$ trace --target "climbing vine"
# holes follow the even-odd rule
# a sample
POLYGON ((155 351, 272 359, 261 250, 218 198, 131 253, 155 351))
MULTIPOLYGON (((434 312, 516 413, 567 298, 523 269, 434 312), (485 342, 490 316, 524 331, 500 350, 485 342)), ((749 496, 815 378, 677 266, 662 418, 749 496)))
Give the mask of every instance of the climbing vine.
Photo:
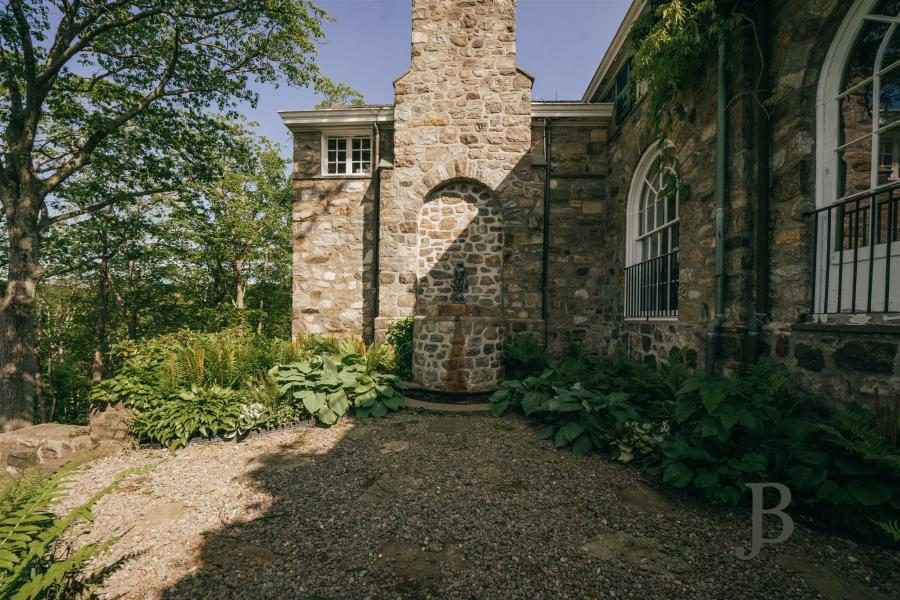
POLYGON ((661 138, 667 137, 676 122, 686 116, 685 108, 681 102, 682 93, 694 87, 710 62, 711 56, 715 61, 719 36, 723 34, 734 40, 730 49, 730 56, 737 55, 738 36, 731 35, 746 23, 745 18, 739 11, 740 2, 729 0, 651 0, 652 8, 637 19, 630 32, 630 42, 636 51, 633 60, 632 81, 636 82, 648 105, 650 123, 661 138))

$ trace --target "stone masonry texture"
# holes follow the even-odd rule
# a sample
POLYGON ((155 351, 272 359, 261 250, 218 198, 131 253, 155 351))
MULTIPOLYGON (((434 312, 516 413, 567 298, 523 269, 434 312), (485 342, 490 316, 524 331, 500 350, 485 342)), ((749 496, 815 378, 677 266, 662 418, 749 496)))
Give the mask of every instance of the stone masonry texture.
MULTIPOLYGON (((681 99, 686 111, 669 138, 681 186, 678 315, 670 320, 624 319, 624 291, 626 210, 635 167, 648 148, 658 143, 647 120, 647 105, 639 100, 629 114, 606 125, 531 118, 531 78, 516 66, 516 4, 511 0, 413 0, 411 68, 395 82, 394 128, 382 130, 382 153, 391 163, 380 171, 380 231, 374 235, 374 179, 319 177, 320 131, 295 133, 294 274, 294 332, 381 335, 392 320, 416 315, 417 373, 431 382, 445 381, 451 346, 459 365, 476 356, 486 359, 467 366, 479 377, 497 378, 503 339, 523 332, 547 333, 549 346, 558 353, 575 344, 600 352, 620 351, 653 364, 666 363, 677 353, 699 369, 706 363, 707 328, 715 307, 715 249, 716 71, 713 59, 681 99), (541 289, 546 141, 551 158, 547 307, 541 289), (454 264, 465 263, 469 286, 464 310, 447 303, 454 264), (381 240, 373 263, 375 237, 381 240)), ((756 79, 759 65, 750 29, 732 45, 729 78, 725 306, 719 361, 727 373, 747 363, 753 330, 761 326, 763 354, 791 368, 793 385, 835 399, 869 403, 877 387, 883 396, 900 393, 900 320, 811 322, 812 224, 806 213, 816 207, 816 96, 823 60, 852 2, 787 0, 772 3, 771 85, 780 99, 770 110, 769 294, 766 315, 754 314, 756 182, 755 104, 752 95, 743 93, 756 79)), ((626 43, 606 76, 610 80, 631 53, 626 43)))

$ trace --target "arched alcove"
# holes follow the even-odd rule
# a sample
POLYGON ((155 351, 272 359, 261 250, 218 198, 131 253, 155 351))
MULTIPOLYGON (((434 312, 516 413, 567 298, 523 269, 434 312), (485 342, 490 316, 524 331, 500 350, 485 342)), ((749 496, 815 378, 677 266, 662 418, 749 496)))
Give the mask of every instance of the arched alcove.
POLYGON ((502 350, 504 326, 502 315, 503 281, 503 222, 500 204, 487 186, 477 181, 457 179, 440 184, 427 194, 417 216, 416 274, 417 278, 414 340, 413 380, 426 389, 443 392, 475 393, 493 391, 502 377, 502 350))
POLYGON ((417 220, 417 314, 435 314, 439 305, 446 304, 460 304, 487 309, 499 309, 502 296, 503 227, 501 209, 490 190, 478 182, 466 181, 455 181, 439 187, 428 195, 419 212, 417 220), (454 300, 453 280, 461 266, 465 271, 466 289, 454 300))

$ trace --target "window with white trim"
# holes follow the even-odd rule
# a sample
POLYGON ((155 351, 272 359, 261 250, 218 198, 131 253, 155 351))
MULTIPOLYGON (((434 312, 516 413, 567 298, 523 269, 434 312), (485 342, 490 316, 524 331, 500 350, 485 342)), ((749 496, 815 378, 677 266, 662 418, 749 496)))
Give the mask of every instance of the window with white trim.
POLYGON ((900 312, 900 0, 857 0, 848 13, 828 53, 820 76, 817 121, 817 208, 814 214, 815 247, 814 288, 812 312, 816 314, 900 312))
POLYGON ((679 203, 677 177, 671 162, 657 144, 645 153, 636 167, 629 195, 626 229, 625 316, 629 318, 677 318, 678 293, 679 203))
POLYGON ((369 174, 371 170, 371 160, 372 148, 371 135, 343 135, 339 136, 331 135, 323 137, 323 175, 338 175, 342 174, 361 175, 369 174))

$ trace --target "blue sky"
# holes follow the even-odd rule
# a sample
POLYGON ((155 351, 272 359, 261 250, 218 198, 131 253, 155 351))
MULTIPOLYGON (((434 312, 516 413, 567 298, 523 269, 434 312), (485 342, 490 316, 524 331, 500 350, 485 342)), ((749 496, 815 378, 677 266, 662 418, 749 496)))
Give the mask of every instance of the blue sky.
MULTIPOLYGON (((580 98, 629 5, 631 0, 518 0, 518 65, 536 77, 533 98, 569 100, 580 98)), ((410 59, 410 0, 319 0, 317 4, 327 10, 335 21, 325 24, 326 37, 319 49, 318 63, 326 75, 360 89, 368 103, 392 103, 392 81, 407 69, 410 59)), ((246 108, 247 119, 258 123, 258 132, 281 144, 287 154, 290 137, 276 114, 278 110, 311 108, 318 100, 310 89, 258 87, 261 97, 256 109, 246 108)))

